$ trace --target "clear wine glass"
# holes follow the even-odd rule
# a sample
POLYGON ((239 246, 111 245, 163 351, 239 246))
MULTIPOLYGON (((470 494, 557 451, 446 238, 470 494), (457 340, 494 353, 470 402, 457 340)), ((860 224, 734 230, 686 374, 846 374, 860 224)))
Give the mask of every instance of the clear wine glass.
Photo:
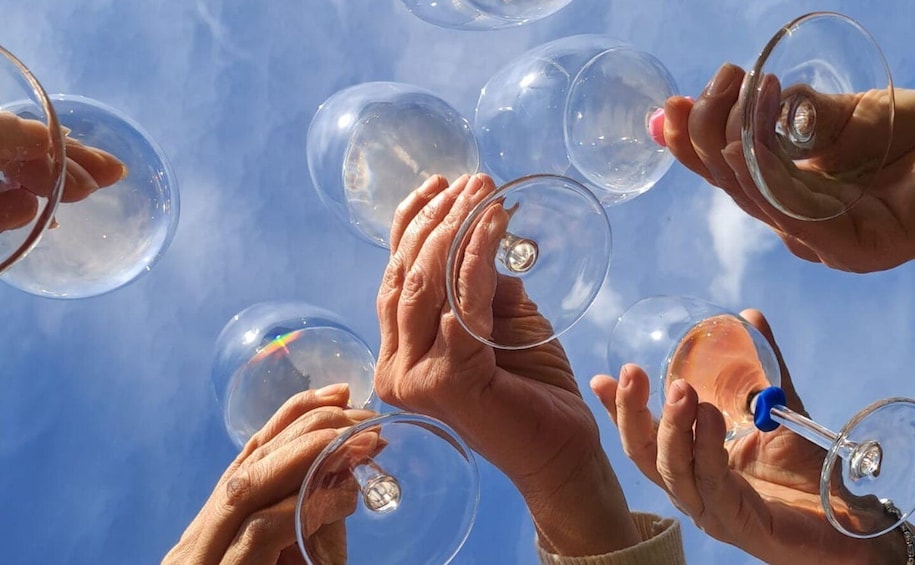
POLYGON ((475 128, 484 162, 493 176, 503 181, 534 172, 568 176, 586 185, 606 205, 620 204, 647 191, 668 171, 674 160, 668 150, 654 142, 649 132, 649 120, 677 90, 669 71, 655 57, 609 37, 600 35, 576 35, 553 41, 534 48, 509 63, 491 77, 482 90, 476 107, 475 128))
MULTIPOLYGON (((607 275, 612 245, 610 225, 603 208, 592 192, 576 180, 553 174, 540 174, 513 179, 476 207, 466 219, 452 245, 447 264, 448 299, 461 323, 478 339, 496 347, 514 349, 532 347, 561 335, 586 313, 607 275), (488 225, 495 212, 506 214, 507 223, 500 237, 499 251, 491 260, 501 283, 492 307, 510 321, 499 326, 510 327, 512 318, 526 316, 536 307, 548 322, 529 332, 506 331, 495 333, 467 316, 467 301, 460 291, 475 284, 463 280, 467 264, 466 245, 488 225)), ((321 199, 365 240, 386 248, 396 205, 434 173, 450 179, 480 170, 479 151, 468 121, 442 99, 417 87, 396 83, 363 83, 335 93, 319 108, 309 128, 307 150, 310 175, 321 199)))
POLYGON ((533 22, 554 14, 569 4, 573 0, 402 0, 409 11, 425 21, 446 28, 469 30, 492 30, 518 26, 533 22))
POLYGON ((777 358, 763 335, 753 326, 738 315, 718 306, 696 298, 673 296, 653 296, 638 301, 621 314, 610 334, 608 356, 611 368, 616 371, 625 363, 635 363, 647 371, 651 384, 651 410, 660 416, 668 388, 674 380, 683 379, 695 389, 700 400, 716 405, 724 416, 728 441, 743 436, 755 430, 751 402, 761 390, 780 384, 780 371, 777 358))
POLYGON ((800 220, 823 220, 839 216, 861 199, 886 162, 892 137, 894 113, 894 93, 891 73, 881 50, 872 35, 853 19, 835 12, 816 12, 801 16, 781 28, 769 41, 744 79, 740 102, 743 107, 741 134, 745 159, 756 185, 769 202, 783 213, 800 220), (846 131, 847 123, 866 124, 861 131, 846 131), (851 143, 865 138, 868 143, 851 143))
MULTIPOLYGON (((344 431, 320 453, 304 478, 295 515, 298 544, 306 563, 396 564, 409 563, 436 565, 450 562, 466 540, 474 521, 479 497, 479 479, 475 459, 466 444, 445 423, 420 415, 397 412, 372 417, 344 431)), ((223 329, 217 341, 212 380, 230 439, 240 449, 292 395, 339 382, 349 383, 351 406, 375 409, 379 406, 371 385, 376 361, 369 347, 333 313, 303 302, 266 302, 253 305, 233 317, 223 329)))
POLYGON ((0 151, 0 281, 38 296, 61 298, 82 298, 103 294, 127 284, 152 268, 168 247, 176 229, 178 217, 177 183, 165 155, 143 129, 123 114, 99 102, 84 97, 68 95, 48 96, 30 70, 10 52, 0 49, 0 126, 11 132, 31 132, 31 137, 20 137, 16 147, 7 147, 0 151))
POLYGON ((763 390, 753 402, 756 426, 762 431, 768 432, 783 426, 827 451, 820 477, 820 498, 828 520, 840 533, 857 538, 870 538, 885 534, 910 518, 915 510, 915 486, 911 473, 915 460, 915 400, 904 398, 890 398, 873 403, 856 414, 836 433, 787 407, 784 392, 776 387, 763 390))

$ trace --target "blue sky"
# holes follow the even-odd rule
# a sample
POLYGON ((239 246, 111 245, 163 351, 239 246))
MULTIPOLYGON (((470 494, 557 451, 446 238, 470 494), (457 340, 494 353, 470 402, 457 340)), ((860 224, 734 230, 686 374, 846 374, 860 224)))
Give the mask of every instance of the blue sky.
MULTIPOLYGON (((0 515, 5 563, 157 563, 178 537, 234 454, 209 385, 214 340, 229 317, 251 304, 270 299, 303 299, 337 312, 374 348, 379 341, 373 301, 387 253, 360 241, 321 206, 307 173, 304 142, 310 117, 321 102, 342 87, 375 79, 413 83, 438 93, 469 118, 485 80, 510 59, 540 43, 575 33, 605 33, 652 53, 666 65, 684 93, 696 94, 724 60, 747 65, 778 26, 811 9, 840 10, 859 19, 881 43, 899 86, 915 87, 915 54, 909 41, 915 6, 906 0, 833 1, 765 0, 753 1, 575 0, 558 14, 529 26, 495 32, 464 32, 437 28, 409 14, 399 0, 221 1, 5 0, 3 44, 28 64, 50 92, 82 93, 120 109, 145 126, 171 158, 181 187, 182 218, 170 250, 152 272, 128 287, 99 298, 68 302, 39 299, 0 284, 0 515)), ((794 259, 770 233, 677 164, 651 192, 610 211, 615 249, 609 280, 588 316, 563 339, 582 386, 604 367, 605 342, 614 318, 639 297, 659 293, 696 295, 733 308, 758 307, 768 315, 807 407, 821 422, 836 429, 868 402, 888 396, 915 396, 910 367, 915 366, 914 265, 866 277, 840 273, 794 259)), ((484 464, 481 515, 457 563, 531 563, 533 532, 522 503, 502 476, 484 464)), ((679 516, 660 491, 638 475, 621 452, 614 428, 587 392, 602 427, 605 444, 633 507, 679 516)), ((716 542, 684 523, 688 558, 695 563, 753 563, 737 551, 716 542)))

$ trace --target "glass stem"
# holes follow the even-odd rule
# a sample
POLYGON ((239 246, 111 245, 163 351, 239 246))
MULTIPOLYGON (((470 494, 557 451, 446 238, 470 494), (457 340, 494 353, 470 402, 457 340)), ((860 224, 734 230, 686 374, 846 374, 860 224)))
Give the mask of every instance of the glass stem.
POLYGON ((386 513, 394 510, 399 506, 401 499, 401 488, 397 480, 371 459, 352 467, 351 471, 361 491, 365 505, 368 509, 380 513, 386 513))
POLYGON ((528 271, 533 267, 537 260, 539 253, 539 248, 533 240, 519 237, 507 231, 500 241, 500 246, 497 257, 502 264, 510 271, 514 273, 523 273, 528 271))
MULTIPOLYGON (((770 413, 773 420, 797 434, 827 451, 831 449, 838 437, 834 432, 799 413, 782 405, 776 405, 771 408, 770 413)), ((846 454, 842 452, 838 454, 844 458, 846 454)))

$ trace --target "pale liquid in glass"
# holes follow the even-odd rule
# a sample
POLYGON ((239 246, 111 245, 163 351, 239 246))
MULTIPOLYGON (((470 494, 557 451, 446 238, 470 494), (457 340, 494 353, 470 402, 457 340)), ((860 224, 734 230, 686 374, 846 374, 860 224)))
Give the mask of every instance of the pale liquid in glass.
POLYGON ((684 379, 696 390, 700 402, 707 402, 717 407, 724 416, 727 432, 726 439, 731 439, 740 433, 753 428, 753 418, 750 408, 750 401, 759 391, 770 386, 762 365, 756 345, 749 332, 747 323, 734 315, 724 314, 704 319, 688 330, 669 359, 665 374, 664 391, 674 379, 684 379))

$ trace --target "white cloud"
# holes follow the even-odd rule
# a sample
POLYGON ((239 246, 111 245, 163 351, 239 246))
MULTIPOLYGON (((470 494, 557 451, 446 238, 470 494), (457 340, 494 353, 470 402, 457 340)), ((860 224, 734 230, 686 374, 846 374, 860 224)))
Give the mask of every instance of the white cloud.
POLYGON ((712 293, 730 305, 740 302, 743 281, 750 260, 776 246, 779 240, 767 227, 744 212, 723 192, 716 190, 713 194, 707 219, 715 254, 719 264, 719 269, 711 284, 712 293))

